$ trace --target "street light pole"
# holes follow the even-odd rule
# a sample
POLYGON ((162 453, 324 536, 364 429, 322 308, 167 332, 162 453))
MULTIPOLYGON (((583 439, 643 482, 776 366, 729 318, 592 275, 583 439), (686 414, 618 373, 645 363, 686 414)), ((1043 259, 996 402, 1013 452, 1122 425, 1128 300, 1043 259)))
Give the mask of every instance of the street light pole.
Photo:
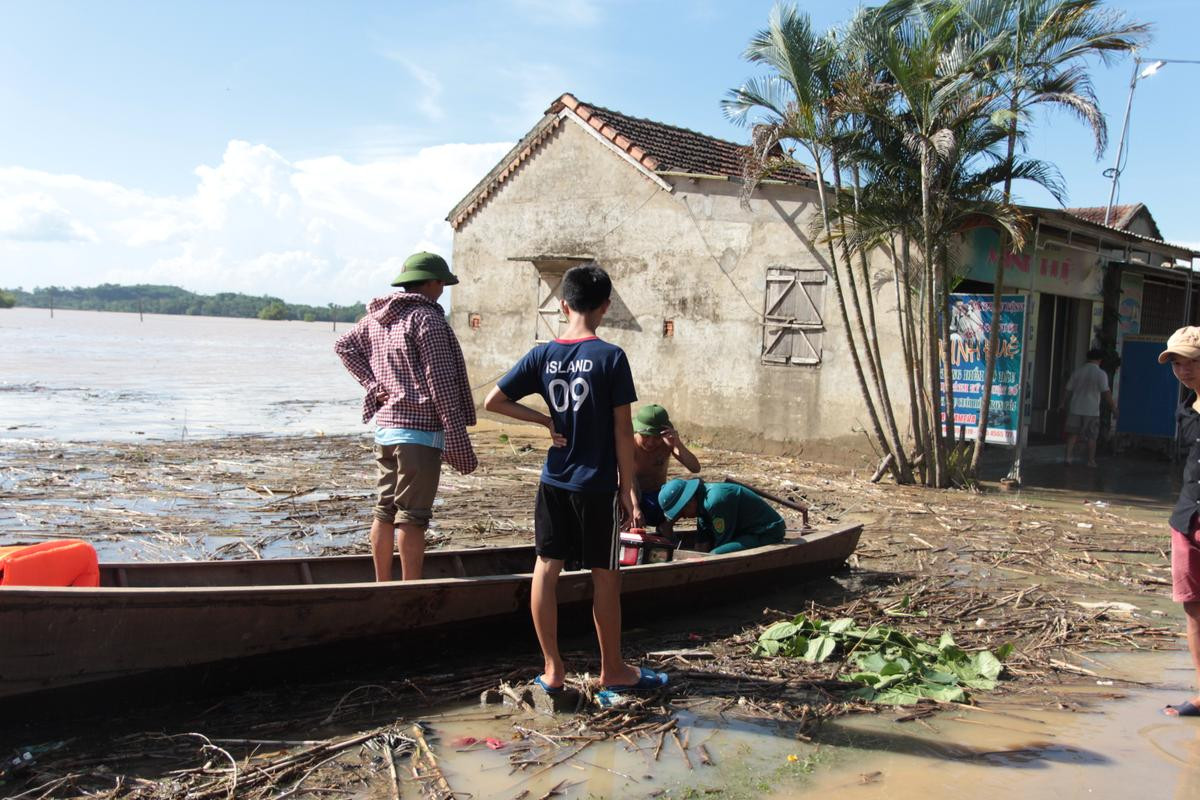
POLYGON ((1139 76, 1139 70, 1142 63, 1142 58, 1135 58, 1130 83, 1127 103, 1122 124, 1118 147, 1113 167, 1105 171, 1105 175, 1111 174, 1111 186, 1104 219, 1104 226, 1109 225, 1120 173, 1120 166, 1123 153, 1126 134, 1128 128, 1134 93, 1139 76))
POLYGON ((1139 80, 1153 76, 1166 64, 1173 63, 1200 64, 1200 60, 1170 59, 1155 59, 1144 70, 1140 69, 1142 64, 1151 60, 1137 57, 1134 62, 1129 91, 1117 152, 1113 167, 1101 173, 1106 177, 1111 177, 1111 187, 1104 220, 1106 226, 1110 224, 1119 180, 1122 170, 1121 164, 1130 123, 1131 110, 1135 90, 1139 80))

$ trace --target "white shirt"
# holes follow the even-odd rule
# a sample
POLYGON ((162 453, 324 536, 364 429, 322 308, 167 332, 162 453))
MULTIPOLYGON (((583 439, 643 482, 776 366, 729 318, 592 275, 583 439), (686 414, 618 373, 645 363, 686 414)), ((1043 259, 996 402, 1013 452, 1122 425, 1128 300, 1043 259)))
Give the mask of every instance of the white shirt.
POLYGON ((1074 371, 1065 388, 1070 394, 1069 414, 1096 417, 1100 416, 1100 402, 1102 394, 1110 390, 1108 375, 1094 362, 1087 362, 1074 371))

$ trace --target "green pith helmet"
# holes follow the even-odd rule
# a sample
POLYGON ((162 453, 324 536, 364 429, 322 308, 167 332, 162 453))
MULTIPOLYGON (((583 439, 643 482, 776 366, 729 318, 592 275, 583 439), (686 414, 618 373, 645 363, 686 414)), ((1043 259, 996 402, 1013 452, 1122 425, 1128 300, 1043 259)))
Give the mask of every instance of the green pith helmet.
POLYGON ((635 433, 647 435, 656 435, 672 427, 667 411, 663 406, 656 404, 648 404, 639 409, 634 419, 633 424, 635 433))
POLYGON ((659 503, 666 518, 671 521, 675 521, 681 512, 697 493, 701 483, 700 479, 685 480, 681 479, 673 479, 665 484, 659 491, 659 503))
POLYGON ((446 262, 441 256, 428 252, 423 251, 411 255, 404 263, 402 271, 390 285, 395 286, 404 286, 411 283, 417 283, 429 280, 439 280, 448 285, 458 284, 459 279, 452 274, 446 262))

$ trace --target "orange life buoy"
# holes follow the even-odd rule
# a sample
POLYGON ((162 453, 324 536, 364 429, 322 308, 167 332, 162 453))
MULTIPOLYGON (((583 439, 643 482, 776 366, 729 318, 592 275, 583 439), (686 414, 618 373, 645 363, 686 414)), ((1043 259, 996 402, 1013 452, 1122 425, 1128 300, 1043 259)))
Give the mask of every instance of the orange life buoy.
POLYGON ((0 586, 69 586, 94 587, 99 585, 98 561, 94 548, 87 542, 72 539, 43 542, 35 545, 0 548, 0 586))

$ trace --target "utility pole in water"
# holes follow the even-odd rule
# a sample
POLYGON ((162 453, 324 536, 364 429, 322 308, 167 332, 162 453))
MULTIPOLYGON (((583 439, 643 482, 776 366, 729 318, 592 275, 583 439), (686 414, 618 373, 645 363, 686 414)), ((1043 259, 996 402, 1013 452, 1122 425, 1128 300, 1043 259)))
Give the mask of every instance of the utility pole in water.
POLYGON ((53 303, 54 297, 53 288, 49 292, 49 305, 50 317, 53 318, 54 316, 54 308, 53 303))
POLYGON ((138 306, 139 320, 140 322, 144 321, 142 301, 139 297, 138 302, 138 306))
POLYGON ((329 304, 331 322, 332 324, 332 330, 336 332, 336 323, 335 308, 334 303, 330 302, 329 304))

